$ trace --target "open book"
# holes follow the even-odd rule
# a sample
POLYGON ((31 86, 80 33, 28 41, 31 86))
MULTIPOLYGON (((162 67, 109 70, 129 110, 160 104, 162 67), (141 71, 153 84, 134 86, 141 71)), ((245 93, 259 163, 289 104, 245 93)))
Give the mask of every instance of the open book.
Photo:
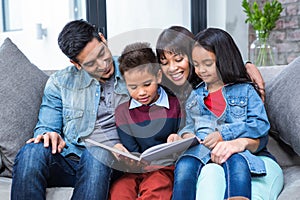
POLYGON ((153 161, 162 159, 167 157, 175 153, 180 153, 186 150, 190 147, 199 144, 198 138, 196 137, 190 137, 192 138, 188 138, 172 142, 156 145, 149 148, 139 155, 136 155, 132 153, 123 152, 116 148, 108 146, 90 139, 85 139, 85 142, 87 142, 97 146, 101 147, 110 151, 117 154, 121 155, 139 162, 142 161, 149 163, 153 161))

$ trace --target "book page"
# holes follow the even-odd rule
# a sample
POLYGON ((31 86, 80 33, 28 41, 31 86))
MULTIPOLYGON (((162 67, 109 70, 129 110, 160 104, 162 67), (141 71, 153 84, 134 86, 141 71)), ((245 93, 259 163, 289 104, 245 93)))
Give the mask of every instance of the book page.
POLYGON ((153 161, 157 161, 165 158, 174 154, 175 153, 180 153, 188 149, 188 148, 197 144, 199 144, 198 138, 196 137, 190 137, 192 138, 188 138, 172 142, 166 143, 161 144, 153 146, 144 151, 140 156, 141 157, 132 154, 130 153, 124 152, 116 148, 108 146, 90 139, 85 139, 85 142, 91 143, 92 144, 103 148, 114 153, 121 155, 139 162, 143 160, 144 161, 148 163, 150 163, 153 161))
POLYGON ((134 160, 138 161, 142 160, 137 156, 126 152, 124 152, 116 148, 108 146, 98 142, 91 139, 85 139, 84 141, 92 144, 103 148, 111 152, 119 154, 126 157, 130 158, 134 160))
POLYGON ((152 162, 150 161, 158 160, 167 156, 171 155, 175 153, 180 153, 188 149, 188 148, 197 144, 199 144, 197 137, 190 137, 192 138, 188 138, 172 142, 160 144, 149 148, 142 153, 140 157, 147 162, 152 162))

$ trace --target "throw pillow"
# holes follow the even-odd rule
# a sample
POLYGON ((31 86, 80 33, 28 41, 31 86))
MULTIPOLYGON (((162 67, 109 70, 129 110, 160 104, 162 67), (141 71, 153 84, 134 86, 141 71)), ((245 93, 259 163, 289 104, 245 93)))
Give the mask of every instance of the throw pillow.
POLYGON ((0 151, 0 174, 4 169, 2 167, 2 156, 0 151))
POLYGON ((284 69, 273 79, 266 84, 266 105, 267 111, 271 125, 271 132, 277 134, 274 136, 280 139, 287 144, 291 146, 294 151, 299 155, 300 155, 300 94, 300 56, 292 62, 284 69))
POLYGON ((0 107, 0 149, 2 157, 2 162, 5 168, 4 172, 1 173, 1 176, 11 177, 12 169, 15 157, 17 153, 27 140, 33 136, 33 130, 37 122, 38 113, 43 93, 43 89, 48 77, 44 72, 39 69, 33 64, 27 58, 9 38, 6 38, 0 49, 0 86, 1 84, 0 91, 1 100, 0 107))

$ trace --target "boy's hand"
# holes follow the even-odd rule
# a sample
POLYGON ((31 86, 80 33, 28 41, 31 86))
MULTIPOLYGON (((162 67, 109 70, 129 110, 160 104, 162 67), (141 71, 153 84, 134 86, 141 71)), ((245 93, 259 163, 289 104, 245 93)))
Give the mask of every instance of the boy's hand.
POLYGON ((207 135, 203 141, 202 144, 209 148, 209 149, 213 149, 217 144, 218 142, 223 141, 222 137, 219 131, 214 131, 216 132, 213 132, 207 135))
POLYGON ((127 152, 129 153, 127 149, 122 145, 124 144, 118 143, 116 144, 112 147, 119 149, 120 151, 127 152))
MULTIPOLYGON (((129 153, 129 151, 122 145, 124 144, 118 143, 114 145, 113 148, 115 148, 121 151, 129 153)), ((120 160, 120 155, 116 153, 112 152, 117 159, 120 160)))

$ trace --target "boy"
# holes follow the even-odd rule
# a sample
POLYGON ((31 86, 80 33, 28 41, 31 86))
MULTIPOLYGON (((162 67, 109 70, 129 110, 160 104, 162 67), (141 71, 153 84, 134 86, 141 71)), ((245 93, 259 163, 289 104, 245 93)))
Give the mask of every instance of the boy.
MULTIPOLYGON (((152 146, 170 141, 176 137, 178 137, 177 134, 171 134, 177 132, 179 128, 181 119, 180 105, 176 97, 167 94, 163 88, 159 85, 162 78, 162 74, 155 55, 148 43, 135 43, 126 46, 119 60, 119 64, 120 71, 125 80, 127 88, 132 99, 118 106, 115 113, 117 129, 121 142, 130 152, 137 152, 141 153, 152 146)), ((111 200, 118 199, 134 199, 138 198, 147 199, 170 199, 172 194, 174 161, 162 164, 165 166, 153 171, 142 173, 126 173, 113 184, 110 193, 111 200)))

